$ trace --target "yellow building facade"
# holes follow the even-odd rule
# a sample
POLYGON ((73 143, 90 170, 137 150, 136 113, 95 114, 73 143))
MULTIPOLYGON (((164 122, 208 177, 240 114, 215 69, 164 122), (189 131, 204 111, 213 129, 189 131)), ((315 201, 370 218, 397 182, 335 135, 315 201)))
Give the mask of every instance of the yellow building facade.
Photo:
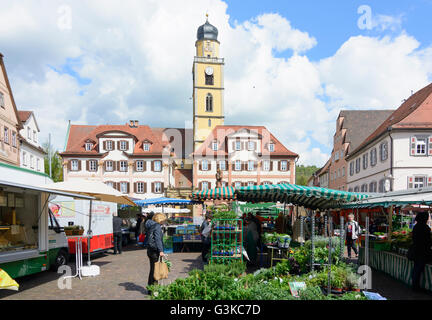
POLYGON ((216 28, 210 24, 207 19, 205 24, 199 27, 197 34, 196 49, 192 71, 193 75, 193 123, 194 151, 200 146, 216 126, 224 124, 224 75, 223 71, 224 63, 224 59, 219 57, 219 48, 220 44, 217 38, 218 32, 216 28))

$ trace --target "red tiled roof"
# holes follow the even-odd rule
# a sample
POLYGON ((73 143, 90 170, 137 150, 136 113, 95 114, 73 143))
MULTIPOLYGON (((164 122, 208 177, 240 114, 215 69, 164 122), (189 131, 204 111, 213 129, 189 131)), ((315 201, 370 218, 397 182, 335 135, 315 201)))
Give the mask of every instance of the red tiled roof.
POLYGON ((353 155, 384 133, 390 128, 420 128, 418 129, 427 128, 432 128, 432 83, 413 94, 379 126, 376 130, 363 141, 350 155, 353 155))
POLYGON ((226 137, 234 133, 244 129, 255 132, 262 137, 263 141, 261 145, 261 154, 264 148, 267 143, 272 142, 274 143, 274 152, 271 152, 271 155, 280 156, 297 157, 297 154, 289 150, 272 134, 268 131, 266 127, 262 126, 252 126, 230 125, 220 125, 215 127, 211 133, 207 138, 193 154, 196 155, 215 155, 213 156, 222 155, 227 155, 226 137), (216 138, 221 144, 217 151, 212 151, 211 144, 216 138))
POLYGON ((22 122, 26 122, 29 118, 32 113, 32 111, 18 111, 19 120, 22 122))
POLYGON ((140 125, 136 127, 131 127, 127 124, 125 125, 101 125, 97 126, 85 125, 71 125, 66 149, 63 153, 65 154, 69 153, 84 154, 98 154, 104 150, 99 150, 98 138, 101 134, 116 132, 129 134, 129 135, 133 136, 136 142, 135 145, 134 154, 161 154, 166 143, 162 141, 162 133, 158 130, 153 131, 148 125, 140 125), (91 151, 85 151, 85 143, 88 139, 96 142, 97 143, 91 151), (152 142, 150 149, 150 152, 144 152, 142 148, 142 144, 144 140, 148 140, 152 142))

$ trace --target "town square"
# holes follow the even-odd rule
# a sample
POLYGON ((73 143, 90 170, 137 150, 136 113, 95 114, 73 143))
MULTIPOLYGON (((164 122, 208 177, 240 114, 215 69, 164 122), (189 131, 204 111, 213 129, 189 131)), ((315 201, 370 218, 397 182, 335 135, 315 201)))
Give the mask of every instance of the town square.
POLYGON ((142 300, 148 308, 162 300, 170 303, 163 312, 167 316, 201 318, 243 315, 258 317, 270 315, 268 301, 294 304, 303 301, 333 300, 348 307, 352 301, 392 300, 431 301, 432 297, 432 44, 428 28, 432 4, 423 0, 367 3, 356 1, 241 1, 229 0, 151 1, 24 1, 4 1, 0 15, 0 118, 0 304, 13 300, 142 300), (197 300, 202 304, 181 304, 197 300))

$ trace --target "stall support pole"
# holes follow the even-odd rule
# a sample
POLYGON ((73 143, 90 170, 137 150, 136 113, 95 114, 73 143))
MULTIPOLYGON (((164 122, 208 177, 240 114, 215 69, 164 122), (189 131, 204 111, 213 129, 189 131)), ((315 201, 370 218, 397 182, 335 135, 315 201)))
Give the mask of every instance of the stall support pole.
POLYGON ((344 218, 341 214, 340 219, 340 259, 341 261, 344 256, 344 252, 345 236, 345 231, 344 218))
POLYGON ((369 216, 366 216, 366 227, 365 244, 365 252, 364 261, 364 265, 368 266, 369 264, 369 216))
POLYGON ((91 227, 92 211, 92 200, 90 200, 89 213, 89 226, 88 231, 87 233, 89 237, 88 236, 87 242, 88 260, 88 266, 92 265, 91 264, 91 257, 90 259, 91 253, 91 247, 90 245, 92 233, 91 227))
POLYGON ((329 248, 328 267, 328 282, 327 295, 331 293, 331 274, 332 256, 332 236, 331 238, 332 230, 332 216, 329 216, 329 229, 330 233, 329 242, 329 248))
POLYGON ((314 252, 315 246, 314 241, 315 241, 314 237, 315 229, 315 211, 310 210, 311 224, 311 272, 315 271, 314 270, 314 260, 315 262, 314 256, 314 252))
POLYGON ((390 241, 391 240, 391 236, 393 227, 392 225, 393 215, 393 205, 391 205, 388 209, 388 218, 389 224, 388 231, 388 235, 387 239, 390 241))
POLYGON ((324 236, 327 237, 328 235, 328 215, 326 214, 324 218, 324 236))
POLYGON ((305 245, 304 244, 304 218, 302 215, 300 218, 300 238, 301 246, 305 245))

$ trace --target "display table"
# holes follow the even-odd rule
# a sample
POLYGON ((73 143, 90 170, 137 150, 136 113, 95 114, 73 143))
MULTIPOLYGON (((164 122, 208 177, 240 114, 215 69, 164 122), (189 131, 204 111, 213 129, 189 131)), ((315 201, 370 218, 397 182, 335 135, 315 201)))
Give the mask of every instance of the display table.
POLYGON ((281 261, 288 260, 289 256, 289 252, 290 248, 281 248, 274 246, 267 246, 267 248, 270 252, 270 267, 274 267, 273 266, 274 261, 281 261))
MULTIPOLYGON (((369 249, 369 266, 374 269, 381 271, 408 285, 412 285, 411 277, 413 266, 413 262, 408 260, 405 256, 400 255, 396 253, 385 251, 380 251, 369 249)), ((421 287, 428 290, 432 291, 432 265, 427 264, 424 272, 421 278, 421 287)), ((365 258, 365 249, 360 247, 359 258, 359 262, 364 264, 365 258)))

